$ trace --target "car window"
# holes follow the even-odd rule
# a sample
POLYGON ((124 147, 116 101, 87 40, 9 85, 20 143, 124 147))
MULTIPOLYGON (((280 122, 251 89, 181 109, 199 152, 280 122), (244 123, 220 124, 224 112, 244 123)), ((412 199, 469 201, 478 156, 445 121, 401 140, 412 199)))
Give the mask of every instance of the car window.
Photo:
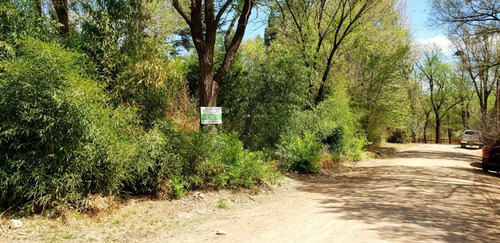
POLYGON ((469 135, 474 135, 474 131, 465 131, 464 134, 469 135))

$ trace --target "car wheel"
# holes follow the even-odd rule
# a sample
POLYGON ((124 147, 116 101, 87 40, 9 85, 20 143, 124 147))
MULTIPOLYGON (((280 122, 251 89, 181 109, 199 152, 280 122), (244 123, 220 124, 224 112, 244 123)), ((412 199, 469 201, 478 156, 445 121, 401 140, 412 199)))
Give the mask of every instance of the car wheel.
POLYGON ((484 163, 482 163, 482 170, 486 172, 489 170, 488 166, 484 163))
POLYGON ((465 148, 466 146, 466 144, 461 144, 461 148, 465 148))

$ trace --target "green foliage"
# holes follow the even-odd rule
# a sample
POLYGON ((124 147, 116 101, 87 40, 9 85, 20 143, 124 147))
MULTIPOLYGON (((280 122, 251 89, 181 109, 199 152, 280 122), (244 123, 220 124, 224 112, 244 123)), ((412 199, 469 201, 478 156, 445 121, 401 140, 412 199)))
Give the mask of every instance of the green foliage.
POLYGON ((0 41, 0 60, 5 60, 13 58, 15 55, 15 53, 13 49, 9 44, 4 41, 0 41))
MULTIPOLYGON (((104 98, 100 92, 100 88, 91 81, 81 76, 75 68, 80 57, 76 54, 63 51, 60 47, 31 39, 27 39, 21 43, 20 56, 13 61, 1 61, 2 70, 0 88, 2 95, 0 99, 1 108, 0 147, 2 160, 7 162, 1 164, 2 173, 1 196, 2 202, 12 203, 18 200, 29 201, 32 209, 36 206, 45 207, 62 198, 70 200, 78 199, 81 195, 84 178, 90 172, 81 158, 86 156, 84 141, 92 141, 92 133, 88 129, 88 124, 95 121, 106 109, 98 106, 97 101, 104 98), (91 108, 100 108, 96 112, 91 108)), ((111 182, 102 186, 107 188, 111 182)), ((106 116, 114 115, 111 111, 106 116)))
POLYGON ((413 63, 411 46, 411 37, 408 29, 396 23, 404 18, 396 8, 386 7, 383 15, 375 15, 371 21, 367 21, 353 34, 353 38, 350 42, 345 64, 351 71, 345 74, 350 83, 348 90, 351 97, 351 107, 359 112, 362 129, 366 131, 368 142, 377 143, 382 141, 388 128, 395 129, 406 129, 407 125, 406 119, 409 115, 409 100, 407 94, 407 83, 413 63))
POLYGON ((333 158, 340 160, 360 160, 362 156, 362 148, 366 143, 366 139, 360 131, 360 125, 357 121, 357 116, 351 110, 348 103, 349 99, 344 88, 340 84, 336 86, 335 93, 331 95, 328 99, 324 101, 314 110, 298 111, 293 115, 286 132, 287 136, 310 133, 315 134, 317 140, 328 146, 333 158))
POLYGON ((387 139, 388 142, 393 143, 407 143, 411 142, 411 141, 408 135, 405 131, 403 131, 396 129, 398 130, 393 131, 387 139))
POLYGON ((169 193, 174 197, 181 197, 190 187, 217 188, 231 186, 251 187, 271 174, 271 170, 260 154, 244 150, 242 142, 238 140, 238 134, 183 132, 166 122, 160 123, 148 131, 144 132, 134 111, 120 106, 114 109, 107 106, 108 98, 103 94, 101 86, 83 74, 86 70, 84 60, 79 54, 66 51, 59 46, 28 38, 21 42, 17 57, 12 61, 1 61, 0 98, 0 120, 0 149, 1 160, 7 162, 0 165, 0 198, 4 206, 13 204, 19 201, 26 205, 29 211, 41 208, 49 208, 68 203, 77 204, 89 194, 157 193, 163 190, 162 186, 167 182, 169 193))
POLYGON ((22 36, 29 36, 44 40, 53 40, 56 33, 55 21, 48 19, 43 19, 36 13, 33 1, 29 0, 19 0, 15 1, 9 0, 0 0, 0 41, 6 41, 9 43, 13 44, 22 39, 22 36))
POLYGON ((166 143, 163 135, 154 129, 147 133, 143 132, 135 113, 131 110, 120 107, 113 109, 106 106, 108 99, 103 93, 101 86, 83 74, 86 70, 82 57, 78 54, 66 51, 59 46, 28 38, 20 42, 19 55, 12 61, 0 61, 1 78, 0 83, 0 114, 0 155, 2 160, 0 178, 1 202, 8 205, 20 201, 26 204, 30 211, 40 208, 53 207, 65 202, 76 203, 90 193, 117 194, 127 190, 136 193, 154 192, 158 187, 160 180, 164 180, 165 168, 175 161, 162 149, 166 143), (160 167, 159 173, 155 170, 160 167))
POLYGON ((321 167, 319 163, 320 157, 319 152, 323 148, 330 152, 333 158, 338 161, 345 160, 360 160, 362 157, 362 149, 366 142, 365 137, 359 132, 360 124, 356 122, 356 117, 350 110, 346 93, 342 87, 338 86, 335 93, 331 97, 324 101, 315 110, 296 111, 293 115, 288 124, 287 130, 282 136, 276 152, 283 168, 293 171, 309 173, 318 173, 321 167))
POLYGON ((219 199, 217 204, 218 208, 223 209, 228 209, 229 207, 229 206, 225 199, 219 199))
POLYGON ((244 149, 242 143, 238 138, 238 133, 225 134, 224 132, 215 133, 193 132, 186 134, 179 134, 176 138, 171 140, 171 148, 184 161, 181 173, 185 180, 185 184, 187 188, 222 188, 230 186, 240 186, 250 188, 254 186, 262 180, 272 179, 273 171, 265 160, 261 152, 251 152, 244 149))
POLYGON ((280 145, 278 145, 277 154, 281 162, 281 165, 284 169, 297 172, 308 173, 315 173, 319 172, 321 168, 319 151, 323 146, 323 144, 319 142, 314 134, 306 132, 303 138, 301 136, 297 135, 282 136, 280 145))
POLYGON ((246 60, 245 69, 241 74, 223 86, 221 92, 221 106, 228 108, 224 117, 231 121, 233 126, 240 131, 242 139, 247 147, 253 150, 260 150, 264 148, 274 148, 275 144, 279 142, 280 135, 284 133, 294 112, 306 106, 308 83, 312 75, 311 70, 305 68, 296 62, 296 56, 279 53, 281 46, 275 48, 280 49, 263 56, 255 56, 258 52, 263 53, 262 44, 250 48, 242 47, 242 49, 250 49, 251 52, 244 53, 242 60, 246 60))
POLYGON ((168 46, 163 45, 166 35, 164 30, 158 32, 153 20, 162 21, 155 19, 156 8, 162 1, 145 2, 136 0, 118 1, 111 1, 105 0, 95 4, 88 2, 78 2, 79 6, 87 13, 86 18, 79 19, 78 23, 82 26, 81 32, 75 32, 71 40, 71 45, 76 46, 86 54, 95 66, 97 79, 105 85, 112 102, 116 105, 123 104, 137 108, 143 126, 151 128, 157 120, 165 118, 165 109, 172 105, 171 101, 183 93, 184 87, 183 75, 179 63, 169 58, 166 54, 168 46), (148 25, 151 29, 145 30, 148 25))

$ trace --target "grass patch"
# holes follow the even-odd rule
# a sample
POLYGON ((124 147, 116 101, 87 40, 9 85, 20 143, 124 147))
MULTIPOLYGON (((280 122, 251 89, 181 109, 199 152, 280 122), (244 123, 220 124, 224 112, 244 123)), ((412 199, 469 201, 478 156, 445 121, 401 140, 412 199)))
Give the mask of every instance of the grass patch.
POLYGON ((223 209, 228 209, 229 207, 229 206, 225 199, 219 199, 217 205, 218 208, 223 209))

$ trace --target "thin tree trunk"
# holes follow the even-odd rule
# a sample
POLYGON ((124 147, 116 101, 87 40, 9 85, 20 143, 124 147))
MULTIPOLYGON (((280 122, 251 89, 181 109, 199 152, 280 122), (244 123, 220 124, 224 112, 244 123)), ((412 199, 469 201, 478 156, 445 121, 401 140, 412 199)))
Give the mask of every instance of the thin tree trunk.
POLYGON ((497 82, 497 90, 496 94, 495 109, 495 121, 496 127, 499 127, 500 125, 500 86, 498 80, 497 82))
POLYGON ((441 120, 438 114, 436 112, 435 116, 436 114, 436 119, 435 136, 436 142, 434 143, 438 144, 440 139, 440 132, 441 120))
POLYGON ((430 115, 426 114, 426 120, 424 126, 423 135, 424 143, 427 143, 427 130, 429 122, 428 120, 429 116, 430 115))
POLYGON ((69 25, 68 8, 68 4, 67 0, 52 0, 58 19, 58 21, 61 25, 59 29, 60 31, 61 36, 66 37, 69 33, 69 25))

